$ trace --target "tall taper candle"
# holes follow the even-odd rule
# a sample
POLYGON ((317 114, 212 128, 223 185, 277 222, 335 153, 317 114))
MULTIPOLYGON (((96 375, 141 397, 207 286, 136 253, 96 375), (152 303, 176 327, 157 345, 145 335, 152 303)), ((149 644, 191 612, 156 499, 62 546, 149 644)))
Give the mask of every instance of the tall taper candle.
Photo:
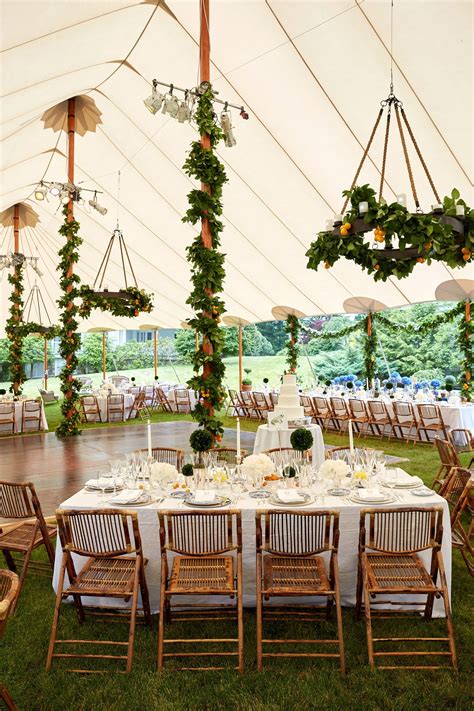
POLYGON ((351 457, 354 455, 354 448, 353 435, 352 420, 349 420, 348 425, 349 442, 351 457))
POLYGON ((148 457, 152 458, 152 454, 151 435, 151 426, 150 419, 148 419, 147 422, 147 426, 148 446, 148 457))
POLYGON ((236 421, 237 423, 237 443, 236 448, 237 450, 236 455, 239 460, 241 456, 241 450, 240 429, 240 420, 238 416, 236 421))

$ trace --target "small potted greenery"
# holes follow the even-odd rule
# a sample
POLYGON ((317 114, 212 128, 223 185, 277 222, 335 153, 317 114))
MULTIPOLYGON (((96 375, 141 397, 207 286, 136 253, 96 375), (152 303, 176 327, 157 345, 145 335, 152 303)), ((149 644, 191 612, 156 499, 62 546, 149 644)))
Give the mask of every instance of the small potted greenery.
POLYGON ((194 460, 193 474, 195 469, 198 481, 196 484, 198 488, 205 486, 205 473, 206 463, 203 455, 209 451, 213 444, 213 437, 209 431, 202 429, 197 429, 191 433, 189 441, 194 454, 193 462, 194 460))
POLYGON ((311 432, 307 428, 298 428, 293 431, 290 437, 290 443, 294 450, 300 454, 301 459, 307 457, 307 452, 312 448, 313 444, 313 436, 311 432))
POLYGON ((245 391, 250 391, 252 388, 252 381, 250 377, 249 376, 252 371, 248 368, 244 368, 244 372, 245 372, 247 377, 243 378, 242 383, 242 390, 245 391))
POLYGON ((393 389, 393 382, 389 381, 388 380, 385 384, 385 387, 389 394, 389 397, 393 399, 394 398, 393 389))
POLYGON ((183 465, 181 472, 184 477, 189 478, 187 477, 192 477, 194 474, 194 469, 192 464, 191 463, 187 463, 183 465))
POLYGON ((333 383, 329 379, 325 381, 325 386, 323 390, 323 394, 327 394, 327 389, 330 388, 331 384, 333 383))
POLYGON ((449 393, 453 391, 454 389, 455 383, 456 381, 453 375, 447 375, 445 378, 445 387, 444 389, 449 393))

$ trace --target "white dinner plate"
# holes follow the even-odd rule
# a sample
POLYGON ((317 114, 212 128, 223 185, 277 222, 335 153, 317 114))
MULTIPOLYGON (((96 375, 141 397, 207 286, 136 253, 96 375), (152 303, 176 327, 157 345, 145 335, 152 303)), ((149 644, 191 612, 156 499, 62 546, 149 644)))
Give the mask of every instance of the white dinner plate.
POLYGON ((349 498, 352 501, 357 504, 373 506, 374 505, 383 505, 387 504, 392 503, 397 499, 392 495, 386 495, 383 500, 379 499, 371 499, 373 500, 365 499, 360 499, 357 493, 352 493, 349 498))

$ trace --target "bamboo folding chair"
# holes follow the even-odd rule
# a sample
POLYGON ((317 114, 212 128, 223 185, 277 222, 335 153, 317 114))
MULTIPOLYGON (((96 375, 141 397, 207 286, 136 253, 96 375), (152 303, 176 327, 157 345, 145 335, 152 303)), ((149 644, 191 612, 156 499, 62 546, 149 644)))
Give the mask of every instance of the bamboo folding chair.
POLYGON ((388 427, 388 439, 389 441, 393 433, 393 422, 388 410, 384 402, 379 400, 369 400, 367 403, 369 421, 368 421, 372 428, 372 432, 376 432, 383 440, 386 428, 388 427))
MULTIPOLYGON (((209 450, 209 452, 217 456, 217 459, 223 461, 227 463, 237 463, 237 449, 230 447, 214 447, 209 450)), ((247 450, 241 448, 241 457, 244 458, 247 456, 248 452, 247 450)))
POLYGON ((176 412, 191 413, 192 409, 189 391, 186 389, 176 389, 174 392, 175 396, 175 400, 176 412))
POLYGON ((419 442, 424 442, 420 434, 424 432, 427 443, 433 443, 433 439, 430 439, 429 434, 431 432, 443 434, 445 440, 448 440, 448 435, 445 423, 444 423, 441 410, 438 405, 430 404, 420 404, 417 409, 418 411, 418 420, 414 440, 414 446, 416 443, 418 437, 419 442))
POLYGON ((435 490, 439 489, 443 486, 443 482, 454 467, 461 467, 460 461, 454 446, 447 440, 443 440, 439 438, 435 438, 435 443, 440 459, 440 468, 436 474, 431 486, 435 490))
POLYGON ((348 425, 349 419, 351 419, 351 415, 349 411, 348 405, 344 399, 339 397, 330 397, 331 412, 332 411, 331 417, 332 421, 336 423, 336 429, 340 430, 344 430, 344 425, 348 425))
POLYGON ((337 556, 339 539, 339 512, 328 510, 296 512, 292 510, 265 510, 256 512, 257 584, 256 600, 257 650, 257 667, 259 671, 263 669, 263 659, 268 657, 339 658, 340 671, 345 674, 345 658, 337 556), (265 639, 263 633, 264 620, 272 621, 289 619, 310 622, 320 619, 330 619, 333 604, 336 608, 337 639, 265 639), (325 608, 317 609, 314 604, 293 608, 264 606, 263 601, 273 598, 296 597, 326 597, 325 608), (312 645, 337 645, 338 652, 299 652, 262 651, 272 645, 281 651, 288 644, 293 645, 302 643, 312 645), (329 561, 325 560, 324 553, 329 557, 329 561))
POLYGON ((0 435, 10 435, 15 433, 15 402, 7 402, 5 403, 0 403, 0 435))
POLYGON ((419 665, 418 663, 410 665, 376 664, 384 656, 391 661, 398 657, 405 661, 407 657, 428 657, 429 662, 435 657, 449 657, 452 666, 457 670, 457 661, 449 596, 441 547, 443 532, 442 521, 443 507, 406 507, 397 509, 363 509, 360 513, 359 552, 356 611, 357 619, 364 609, 367 634, 369 665, 373 668, 386 669, 429 669, 446 668, 447 665, 435 664, 419 665), (410 616, 406 610, 388 609, 377 609, 376 605, 397 604, 392 596, 406 594, 426 597, 426 602, 402 602, 404 608, 411 606, 410 610, 416 617, 423 610, 425 619, 431 619, 435 596, 443 599, 447 628, 447 637, 373 637, 373 623, 375 619, 388 619, 397 615, 410 616), (387 643, 418 643, 423 641, 448 644, 449 651, 431 651, 387 649, 387 643), (428 570, 418 554, 423 551, 431 551, 431 562, 428 570))
POLYGON ((313 462, 312 461, 312 449, 306 450, 302 453, 296 450, 291 447, 278 447, 265 450, 261 453, 269 456, 272 460, 276 459, 274 455, 284 453, 287 460, 289 461, 292 459, 304 460, 309 463, 313 462))
POLYGON ((313 406, 313 415, 315 422, 324 430, 326 431, 331 421, 334 429, 339 429, 339 423, 333 416, 330 401, 322 397, 315 396, 312 398, 313 406))
MULTIPOLYGON (((238 657, 237 668, 242 674, 244 667, 242 542, 241 512, 230 509, 224 512, 214 511, 184 512, 180 511, 159 511, 161 558, 160 614, 158 632, 158 649, 157 667, 160 672, 169 658, 186 659, 200 657, 238 657), (213 620, 219 619, 231 621, 237 619, 237 638, 193 638, 165 639, 165 625, 172 621, 213 620), (189 604, 171 606, 172 596, 194 596, 212 595, 228 597, 236 602, 228 605, 204 605, 199 603, 191 609, 189 604), (209 644, 224 644, 227 649, 237 643, 237 651, 195 651, 209 644), (192 643, 192 651, 169 651, 171 645, 182 649, 192 643), (175 553, 170 574, 168 553, 175 553)), ((192 667, 178 667, 182 670, 222 669, 227 667, 192 667)))
POLYGON ((243 411, 239 403, 237 391, 229 389, 228 392, 229 397, 229 401, 226 412, 226 416, 230 414, 230 416, 237 416, 241 417, 245 416, 243 411))
POLYGON ((265 420, 266 418, 265 413, 269 412, 271 408, 267 400, 265 393, 259 392, 254 391, 251 395, 254 407, 255 412, 258 419, 265 420))
POLYGON ((370 419, 366 404, 363 400, 354 398, 349 399, 349 407, 351 415, 351 419, 358 433, 359 438, 363 432, 368 435, 369 426, 373 435, 373 430, 370 423, 370 419))
POLYGON ((107 422, 124 421, 125 417, 124 396, 123 394, 112 394, 107 396, 107 422))
POLYGON ((94 422, 102 422, 102 418, 100 410, 96 396, 92 395, 85 395, 80 397, 80 407, 81 419, 83 423, 94 422))
POLYGON ((460 467, 453 467, 449 473, 445 478, 439 491, 439 495, 446 499, 451 507, 455 507, 467 484, 471 478, 472 473, 470 470, 460 467))
POLYGON ((41 399, 36 400, 25 400, 22 404, 22 432, 33 431, 40 431, 42 428, 42 416, 41 418, 42 410, 41 399))
MULTIPOLYGON (((21 569, 19 575, 19 598, 28 569, 38 573, 52 572, 54 565, 54 552, 51 540, 56 534, 56 523, 53 517, 45 519, 42 512, 40 503, 33 483, 14 483, 0 480, 0 518, 9 519, 10 522, 0 524, 0 548, 10 571, 17 572, 17 563, 21 562, 21 569), (36 561, 31 561, 32 551, 43 545, 45 546, 50 565, 36 561)), ((18 597, 14 602, 11 612, 13 612, 17 603, 18 597)))
MULTIPOLYGON (((20 590, 20 582, 18 576, 14 573, 8 570, 0 569, 0 641, 1 641, 5 630, 8 618, 12 610, 16 603, 20 590)), ((0 698, 4 703, 6 707, 9 711, 18 711, 5 685, 0 682, 0 698)))
POLYGON ((252 397, 252 393, 249 391, 241 391, 238 395, 240 404, 243 408, 246 417, 252 419, 259 419, 258 413, 255 407, 254 401, 252 397))
MULTIPOLYGON (((181 471, 184 461, 184 450, 167 447, 155 447, 151 449, 152 455, 152 459, 156 462, 167 463, 176 467, 179 472, 181 471)), ((148 453, 148 449, 144 448, 142 449, 134 450, 138 452, 148 453)))
POLYGON ((269 395, 270 399, 271 409, 274 409, 278 404, 279 397, 278 393, 272 392, 271 391, 269 395))
MULTIPOLYGON (((469 453, 474 452, 474 437, 471 430, 462 428, 453 428, 448 433, 448 439, 455 448, 457 453, 469 453)), ((472 457, 467 468, 471 469, 474 462, 474 457, 472 457)))
POLYGON ((467 483, 456 504, 452 511, 451 516, 452 546, 460 551, 470 575, 474 577, 474 549, 473 545, 474 529, 474 482, 470 479, 467 483))
POLYGON ((134 401, 131 408, 128 419, 145 418, 151 418, 151 413, 146 400, 146 394, 144 390, 142 390, 135 396, 134 401))
POLYGON ((393 432, 395 437, 406 440, 406 444, 409 444, 412 429, 415 429, 414 439, 416 436, 416 432, 417 422, 413 405, 407 402, 393 400, 393 410, 394 414, 393 421, 393 432), (403 432, 404 428, 407 430, 406 436, 403 432))
MULTIPOLYGON (((134 642, 139 595, 141 593, 145 623, 149 625, 151 621, 148 592, 145 575, 146 562, 143 557, 137 514, 135 511, 107 509, 82 511, 78 510, 67 511, 59 509, 56 513, 62 550, 62 555, 53 620, 46 664, 46 670, 50 669, 54 658, 71 659, 93 659, 126 660, 126 673, 132 670, 134 642), (85 611, 82 601, 82 597, 107 597, 131 601, 128 641, 68 639, 57 639, 58 626, 62 601, 72 596, 80 625, 85 621, 85 611), (127 648, 127 655, 62 653, 55 651, 56 645, 68 645, 105 645, 107 650, 111 647, 127 648), (80 572, 76 572, 73 554, 87 558, 80 572), (66 574, 69 581, 65 588, 66 574)), ((88 673, 100 670, 80 669, 68 669, 75 672, 88 673)), ((108 613, 106 617, 123 617, 124 613, 108 613)), ((100 611, 91 614, 101 615, 100 611)))
POLYGON ((313 408, 312 399, 310 396, 306 395, 300 395, 300 404, 304 409, 304 416, 313 418, 314 414, 313 408))
POLYGON ((173 412, 173 409, 171 403, 161 387, 157 387, 159 388, 155 388, 155 409, 158 410, 160 409, 164 412, 169 413, 173 412))

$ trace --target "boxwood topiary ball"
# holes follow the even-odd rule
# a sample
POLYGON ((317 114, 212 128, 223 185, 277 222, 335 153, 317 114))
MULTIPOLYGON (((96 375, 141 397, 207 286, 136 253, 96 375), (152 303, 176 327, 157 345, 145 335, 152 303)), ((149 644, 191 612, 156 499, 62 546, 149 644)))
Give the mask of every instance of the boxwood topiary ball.
POLYGON ((212 446, 213 440, 212 436, 209 431, 201 429, 196 429, 191 435, 189 441, 192 449, 196 452, 205 452, 209 450, 212 446))
POLYGON ((182 467, 182 469, 181 473, 186 477, 193 476, 194 472, 192 464, 188 463, 182 467))
POLYGON ((304 452, 312 447, 313 443, 313 435, 308 429, 304 428, 298 428, 292 432, 290 439, 291 445, 296 451, 304 452))

